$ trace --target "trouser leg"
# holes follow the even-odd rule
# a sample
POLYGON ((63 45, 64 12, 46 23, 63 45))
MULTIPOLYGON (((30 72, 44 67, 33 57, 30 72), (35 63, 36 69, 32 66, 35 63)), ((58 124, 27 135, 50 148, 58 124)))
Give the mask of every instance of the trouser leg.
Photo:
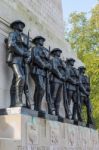
POLYGON ((80 103, 77 103, 77 113, 78 121, 82 121, 81 122, 83 121, 82 116, 82 108, 83 100, 80 96, 80 103))
POLYGON ((73 114, 72 113, 71 108, 71 103, 73 92, 72 91, 67 89, 67 97, 68 103, 69 115, 73 114))
POLYGON ((55 83, 51 82, 50 83, 50 90, 51 94, 52 106, 55 111, 55 106, 54 105, 56 94, 55 87, 55 83))
POLYGON ((77 115, 78 121, 82 121, 81 122, 83 121, 81 114, 81 111, 78 105, 77 108, 78 106, 77 111, 77 115))
POLYGON ((57 83, 53 82, 51 82, 50 86, 51 84, 51 94, 52 104, 55 111, 56 116, 57 115, 56 108, 56 101, 55 103, 57 94, 58 88, 58 87, 57 83))
MULTIPOLYGON (((78 103, 78 98, 79 94, 78 96, 75 90, 73 93, 73 113, 72 118, 73 120, 77 120, 82 122, 81 110, 80 106, 81 108, 81 105, 79 101, 78 103)), ((79 100, 80 100, 80 99, 79 98, 79 100)))
POLYGON ((13 64, 13 68, 12 66, 15 76, 16 76, 16 106, 23 106, 22 101, 22 96, 24 88, 25 78, 22 68, 19 64, 13 64))
POLYGON ((26 102, 26 106, 27 108, 31 108, 30 96, 28 84, 28 74, 29 76, 28 64, 25 64, 23 68, 24 70, 25 78, 24 91, 26 102))
POLYGON ((26 83, 25 82, 24 88, 24 92, 26 100, 26 106, 27 108, 31 108, 30 97, 30 95, 28 87, 26 83))
POLYGON ((33 96, 34 102, 34 110, 38 111, 37 106, 38 101, 37 98, 37 94, 38 92, 36 84, 35 86, 34 97, 33 96))
POLYGON ((45 80, 43 76, 37 75, 33 75, 35 76, 32 76, 35 82, 35 87, 34 100, 34 108, 35 110, 40 111, 41 109, 41 105, 42 101, 45 91, 45 80))
POLYGON ((56 87, 57 91, 55 100, 54 104, 55 102, 56 115, 60 116, 59 115, 59 111, 61 99, 62 88, 62 84, 58 84, 57 82, 56 87))
POLYGON ((77 119, 77 106, 78 108, 77 101, 77 95, 75 91, 73 91, 72 94, 73 106, 73 108, 72 119, 75 120, 77 119))
POLYGON ((53 115, 54 107, 52 102, 51 91, 51 82, 50 84, 49 79, 46 78, 46 98, 48 109, 48 114, 49 114, 53 115))
POLYGON ((92 114, 92 110, 90 100, 86 98, 85 103, 87 111, 87 124, 93 124, 92 114))
POLYGON ((16 90, 15 86, 16 82, 16 78, 14 74, 13 73, 13 77, 10 90, 10 99, 11 97, 10 107, 14 107, 15 106, 16 94, 16 90))
POLYGON ((71 100, 71 94, 68 92, 70 91, 65 88, 64 87, 66 85, 63 85, 63 98, 64 103, 65 117, 68 119, 70 119, 71 112, 70 108, 71 100))
POLYGON ((75 120, 76 120, 77 110, 77 103, 74 103, 73 106, 73 110, 72 119, 75 120))

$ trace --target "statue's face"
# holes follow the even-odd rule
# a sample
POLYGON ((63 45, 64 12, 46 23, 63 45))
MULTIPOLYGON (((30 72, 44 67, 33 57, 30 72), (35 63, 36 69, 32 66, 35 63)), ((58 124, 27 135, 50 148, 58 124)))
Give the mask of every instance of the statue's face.
POLYGON ((44 40, 42 39, 40 39, 36 42, 39 43, 40 46, 43 46, 44 44, 44 40))
POLYGON ((85 69, 82 69, 82 73, 84 74, 85 73, 85 69))
POLYGON ((24 27, 23 24, 19 23, 17 26, 17 29, 21 32, 22 32, 24 27))
POLYGON ((85 74, 85 69, 83 68, 79 70, 80 73, 85 74))
POLYGON ((74 66, 74 61, 72 59, 70 62, 71 67, 72 66, 74 66))
POLYGON ((57 57, 60 57, 61 56, 61 52, 59 51, 57 51, 56 54, 57 57))

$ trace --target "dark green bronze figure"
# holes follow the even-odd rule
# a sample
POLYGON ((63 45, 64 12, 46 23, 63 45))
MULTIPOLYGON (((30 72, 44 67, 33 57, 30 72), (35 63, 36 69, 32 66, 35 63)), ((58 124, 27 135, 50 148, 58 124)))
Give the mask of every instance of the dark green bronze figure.
MULTIPOLYGON (((52 57, 51 61, 52 67, 50 79, 51 92, 52 102, 53 100, 53 105, 55 109, 55 115, 59 116, 60 117, 61 117, 59 113, 60 104, 62 97, 62 90, 63 84, 65 81, 65 67, 63 62, 61 58, 60 57, 62 52, 63 51, 58 48, 56 48, 52 50, 51 53, 52 57)), ((66 118, 68 118, 68 113, 66 110, 66 118)), ((65 103, 64 104, 65 106, 65 103)))
POLYGON ((77 69, 79 70, 79 74, 80 86, 80 94, 81 108, 81 113, 82 111, 82 105, 84 104, 86 106, 87 112, 87 125, 92 124, 93 126, 92 112, 92 108, 90 100, 90 79, 89 78, 85 73, 86 68, 83 66, 81 66, 77 69))
MULTIPOLYGON (((32 54, 31 67, 30 71, 31 69, 31 76, 35 83, 34 101, 34 110, 41 112, 42 112, 41 107, 43 97, 45 93, 47 87, 48 89, 50 88, 45 86, 48 86, 48 79, 47 81, 48 76, 47 72, 51 69, 50 60, 49 58, 50 54, 49 50, 44 47, 44 44, 45 40, 42 36, 38 36, 34 38, 32 42, 35 44, 35 47, 32 48, 32 54)), ((52 114, 52 110, 51 99, 48 98, 50 97, 46 97, 46 98, 48 105, 48 113, 51 114, 52 114)), ((46 95, 48 94, 49 95, 47 92, 46 95)))
POLYGON ((73 106, 72 117, 71 119, 75 121, 77 120, 82 121, 80 110, 80 102, 79 87, 79 74, 78 70, 74 67, 74 62, 76 61, 72 58, 70 58, 66 60, 66 67, 68 74, 68 79, 66 83, 66 89, 68 101, 69 106, 69 110, 70 110, 71 100, 73 101, 73 106))
POLYGON ((26 79, 26 69, 25 64, 28 63, 28 62, 30 58, 30 53, 28 51, 29 48, 27 44, 27 37, 23 32, 23 28, 24 30, 25 25, 22 21, 18 20, 11 23, 10 27, 14 30, 10 33, 9 32, 8 43, 8 53, 7 62, 9 66, 10 66, 13 71, 13 78, 10 91, 11 99, 11 107, 18 107, 24 106, 23 101, 22 103, 22 98, 23 92, 23 90, 25 94, 28 98, 27 99, 29 100, 29 94, 28 87, 27 83, 25 79, 26 79))

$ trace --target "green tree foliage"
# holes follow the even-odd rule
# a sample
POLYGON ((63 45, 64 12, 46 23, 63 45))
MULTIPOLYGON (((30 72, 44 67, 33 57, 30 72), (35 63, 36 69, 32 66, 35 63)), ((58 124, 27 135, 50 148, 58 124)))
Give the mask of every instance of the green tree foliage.
POLYGON ((98 4, 91 10, 90 15, 90 17, 87 13, 81 12, 80 13, 76 12, 72 13, 69 18, 69 27, 70 27, 68 31, 66 31, 66 40, 70 42, 71 45, 73 50, 77 52, 78 57, 83 61, 87 68, 87 72, 90 77, 91 83, 91 98, 93 106, 93 115, 95 119, 97 128, 99 129, 99 4, 98 4))

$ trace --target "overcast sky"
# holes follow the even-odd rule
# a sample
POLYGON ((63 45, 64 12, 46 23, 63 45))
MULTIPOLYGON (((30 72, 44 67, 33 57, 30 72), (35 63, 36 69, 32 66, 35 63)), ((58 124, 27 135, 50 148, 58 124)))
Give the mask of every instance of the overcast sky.
POLYGON ((97 2, 97 0, 62 0, 63 10, 64 20, 66 21, 67 20, 70 13, 74 11, 76 11, 81 12, 81 11, 85 12, 89 12, 91 9, 92 8, 94 7, 97 2))

